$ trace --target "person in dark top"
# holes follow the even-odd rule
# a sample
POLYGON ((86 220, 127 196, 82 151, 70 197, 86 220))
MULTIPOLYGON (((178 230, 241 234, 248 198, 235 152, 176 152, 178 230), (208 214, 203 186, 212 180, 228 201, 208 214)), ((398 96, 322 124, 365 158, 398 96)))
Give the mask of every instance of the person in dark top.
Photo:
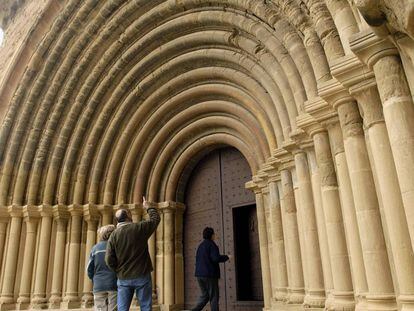
POLYGON ((115 215, 118 223, 116 229, 112 234, 108 242, 106 255, 105 259, 108 266, 117 273, 118 281, 118 310, 121 311, 129 310, 132 300, 134 292, 135 291, 140 304, 140 310, 145 311, 150 311, 152 308, 152 287, 151 274, 153 268, 148 249, 148 240, 156 229, 160 221, 160 217, 157 209, 149 205, 144 198, 144 202, 143 206, 149 215, 149 220, 133 223, 130 211, 125 209, 118 210, 115 215))
POLYGON ((98 231, 98 235, 100 240, 91 250, 87 267, 87 271, 88 277, 93 281, 94 309, 97 311, 117 311, 117 275, 105 264, 105 256, 107 244, 107 241, 115 228, 114 224, 101 227, 98 231))
POLYGON ((196 306, 191 311, 201 311, 210 300, 211 311, 219 311, 219 288, 218 283, 220 276, 220 269, 219 264, 229 260, 229 256, 225 255, 220 255, 218 247, 214 241, 215 239, 215 234, 213 229, 207 226, 203 231, 203 241, 198 247, 196 255, 196 264, 195 273, 201 292, 201 296, 200 296, 196 306))

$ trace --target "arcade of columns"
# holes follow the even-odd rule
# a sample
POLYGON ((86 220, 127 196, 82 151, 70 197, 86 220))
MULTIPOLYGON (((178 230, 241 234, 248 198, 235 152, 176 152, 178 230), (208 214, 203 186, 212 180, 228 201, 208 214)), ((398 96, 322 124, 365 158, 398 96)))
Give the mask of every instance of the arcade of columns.
POLYGON ((414 83, 413 4, 407 0, 308 0, 304 1, 264 0, 112 0, 22 1, 6 0, 1 8, 0 17, 6 40, 0 51, 0 110, 2 125, 0 132, 0 310, 90 308, 93 300, 91 283, 84 272, 88 253, 96 241, 98 226, 113 223, 113 214, 119 207, 131 209, 135 222, 143 217, 140 199, 144 194, 160 209, 162 222, 148 244, 155 268, 153 274, 155 306, 166 310, 182 308, 184 303, 183 280, 183 225, 185 184, 198 159, 214 148, 230 145, 240 150, 249 162, 254 179, 246 185, 256 196, 265 310, 290 310, 307 308, 333 310, 414 310, 414 83))

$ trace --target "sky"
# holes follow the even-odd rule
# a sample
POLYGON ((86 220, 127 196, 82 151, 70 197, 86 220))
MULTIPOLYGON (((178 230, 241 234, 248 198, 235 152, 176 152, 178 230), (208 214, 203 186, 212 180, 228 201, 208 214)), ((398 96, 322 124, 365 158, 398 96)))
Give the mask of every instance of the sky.
POLYGON ((2 45, 3 39, 3 31, 0 27, 0 47, 2 45))

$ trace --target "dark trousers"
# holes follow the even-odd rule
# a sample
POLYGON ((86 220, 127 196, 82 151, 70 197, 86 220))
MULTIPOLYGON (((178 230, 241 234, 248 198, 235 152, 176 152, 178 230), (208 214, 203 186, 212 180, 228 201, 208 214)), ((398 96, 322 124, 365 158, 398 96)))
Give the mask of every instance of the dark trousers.
POLYGON ((201 295, 198 300, 196 307, 191 310, 193 311, 201 311, 206 305, 210 300, 211 311, 219 311, 219 293, 218 278, 212 278, 198 277, 197 279, 199 286, 201 290, 201 295))

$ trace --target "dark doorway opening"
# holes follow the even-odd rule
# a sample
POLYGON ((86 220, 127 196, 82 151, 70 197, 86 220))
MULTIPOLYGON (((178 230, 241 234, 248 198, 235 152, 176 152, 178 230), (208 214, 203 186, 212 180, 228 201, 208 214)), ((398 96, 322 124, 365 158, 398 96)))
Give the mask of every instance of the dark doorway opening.
POLYGON ((256 204, 234 208, 233 209, 233 218, 235 257, 237 293, 237 301, 263 301, 262 281, 260 271, 260 253, 258 237, 258 232, 256 212, 256 204))

